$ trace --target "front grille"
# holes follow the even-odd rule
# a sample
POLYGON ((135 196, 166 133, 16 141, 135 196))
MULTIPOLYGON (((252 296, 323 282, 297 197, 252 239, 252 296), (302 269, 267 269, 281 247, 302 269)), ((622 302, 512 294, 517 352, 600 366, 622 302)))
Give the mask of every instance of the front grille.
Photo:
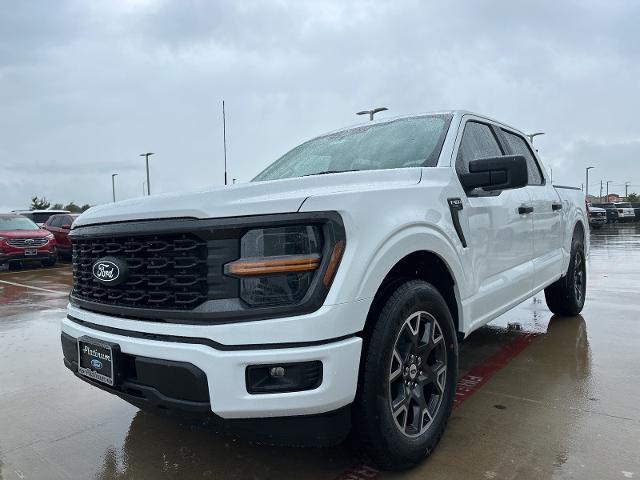
POLYGON ((606 213, 604 212, 594 212, 590 215, 592 215, 592 217, 605 217, 606 215, 606 213))
POLYGON ((188 233, 162 235, 128 236, 73 239, 73 285, 72 296, 79 299, 101 304, 120 306, 175 310, 191 310, 208 299, 208 267, 207 262, 208 252, 207 241, 188 233), (125 282, 115 286, 101 284, 93 275, 93 263, 105 257, 114 257, 126 263, 128 268, 128 275, 125 282))
POLYGON ((48 240, 44 237, 39 237, 37 238, 27 238, 9 239, 7 243, 12 247, 23 248, 36 248, 41 247, 47 244, 48 240))

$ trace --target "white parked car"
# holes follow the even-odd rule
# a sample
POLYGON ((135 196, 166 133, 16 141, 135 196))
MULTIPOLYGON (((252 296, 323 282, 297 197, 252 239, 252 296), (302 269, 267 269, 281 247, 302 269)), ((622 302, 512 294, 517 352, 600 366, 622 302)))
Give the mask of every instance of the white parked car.
POLYGON ((635 221, 635 211, 630 202, 614 202, 613 204, 618 213, 618 221, 623 222, 631 222, 635 221))
POLYGON ((603 208, 595 207, 588 203, 587 208, 588 219, 590 226, 594 229, 598 229, 607 224, 607 211, 603 208))
POLYGON ((67 210, 13 210, 12 213, 16 213, 28 218, 38 225, 38 226, 42 227, 52 215, 59 214, 67 214, 71 213, 67 210))
POLYGON ((280 435, 297 443, 303 436, 324 444, 339 440, 352 428, 367 454, 383 469, 406 469, 421 461, 437 445, 451 412, 456 384, 459 340, 543 289, 551 312, 576 316, 584 305, 589 237, 584 195, 578 188, 552 186, 540 159, 520 131, 480 115, 455 111, 381 120, 340 130, 311 140, 291 150, 247 184, 137 199, 92 208, 76 219, 72 230, 74 281, 66 318, 62 319, 62 342, 65 364, 81 379, 145 409, 161 409, 226 419, 225 425, 251 425, 270 442, 280 435))

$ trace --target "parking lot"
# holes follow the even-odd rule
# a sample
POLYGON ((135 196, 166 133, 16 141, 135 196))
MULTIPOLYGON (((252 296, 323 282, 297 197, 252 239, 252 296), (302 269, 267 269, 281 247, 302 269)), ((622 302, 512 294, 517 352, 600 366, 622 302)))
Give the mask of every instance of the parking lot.
POLYGON ((220 436, 208 428, 141 412, 125 402, 76 379, 62 364, 59 332, 71 279, 70 267, 62 263, 51 269, 29 268, 0 272, 0 439, 0 480, 18 479, 253 478, 357 479, 362 478, 463 478, 494 479, 560 478, 607 479, 640 477, 640 357, 637 353, 640 329, 640 224, 610 225, 592 233, 587 301, 582 316, 567 318, 553 317, 540 294, 473 334, 462 345, 456 407, 447 430, 436 452, 417 469, 403 474, 381 473, 363 464, 346 444, 328 449, 297 449, 268 447, 220 436))

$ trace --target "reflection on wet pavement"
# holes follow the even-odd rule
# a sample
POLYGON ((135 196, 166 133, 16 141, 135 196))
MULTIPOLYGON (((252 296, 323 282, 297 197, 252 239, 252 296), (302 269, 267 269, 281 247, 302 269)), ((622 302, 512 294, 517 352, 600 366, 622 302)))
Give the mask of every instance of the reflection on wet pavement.
POLYGON ((116 479, 160 478, 269 479, 293 477, 320 479, 351 478, 419 478, 440 479, 477 478, 517 479, 538 478, 627 478, 640 477, 640 403, 640 356, 637 352, 640 328, 640 225, 609 226, 592 233, 588 298, 582 316, 567 318, 552 316, 546 306, 540 294, 476 332, 461 345, 460 378, 488 375, 455 409, 441 444, 431 458, 415 470, 403 474, 377 473, 369 469, 347 475, 343 473, 361 462, 346 444, 328 449, 301 449, 266 447, 217 435, 209 428, 172 418, 147 414, 74 378, 63 366, 59 349, 59 324, 71 279, 69 269, 0 272, 0 480, 13 478, 116 479), (523 347, 512 356, 514 346, 523 347))

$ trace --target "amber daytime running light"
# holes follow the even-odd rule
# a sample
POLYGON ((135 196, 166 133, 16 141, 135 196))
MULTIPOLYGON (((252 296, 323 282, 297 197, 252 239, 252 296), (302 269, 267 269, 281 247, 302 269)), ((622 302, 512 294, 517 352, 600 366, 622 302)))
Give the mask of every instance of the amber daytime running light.
POLYGON ((228 273, 237 276, 258 276, 272 274, 310 271, 318 269, 320 265, 320 256, 316 254, 308 255, 289 255, 264 259, 243 259, 228 264, 228 273))

